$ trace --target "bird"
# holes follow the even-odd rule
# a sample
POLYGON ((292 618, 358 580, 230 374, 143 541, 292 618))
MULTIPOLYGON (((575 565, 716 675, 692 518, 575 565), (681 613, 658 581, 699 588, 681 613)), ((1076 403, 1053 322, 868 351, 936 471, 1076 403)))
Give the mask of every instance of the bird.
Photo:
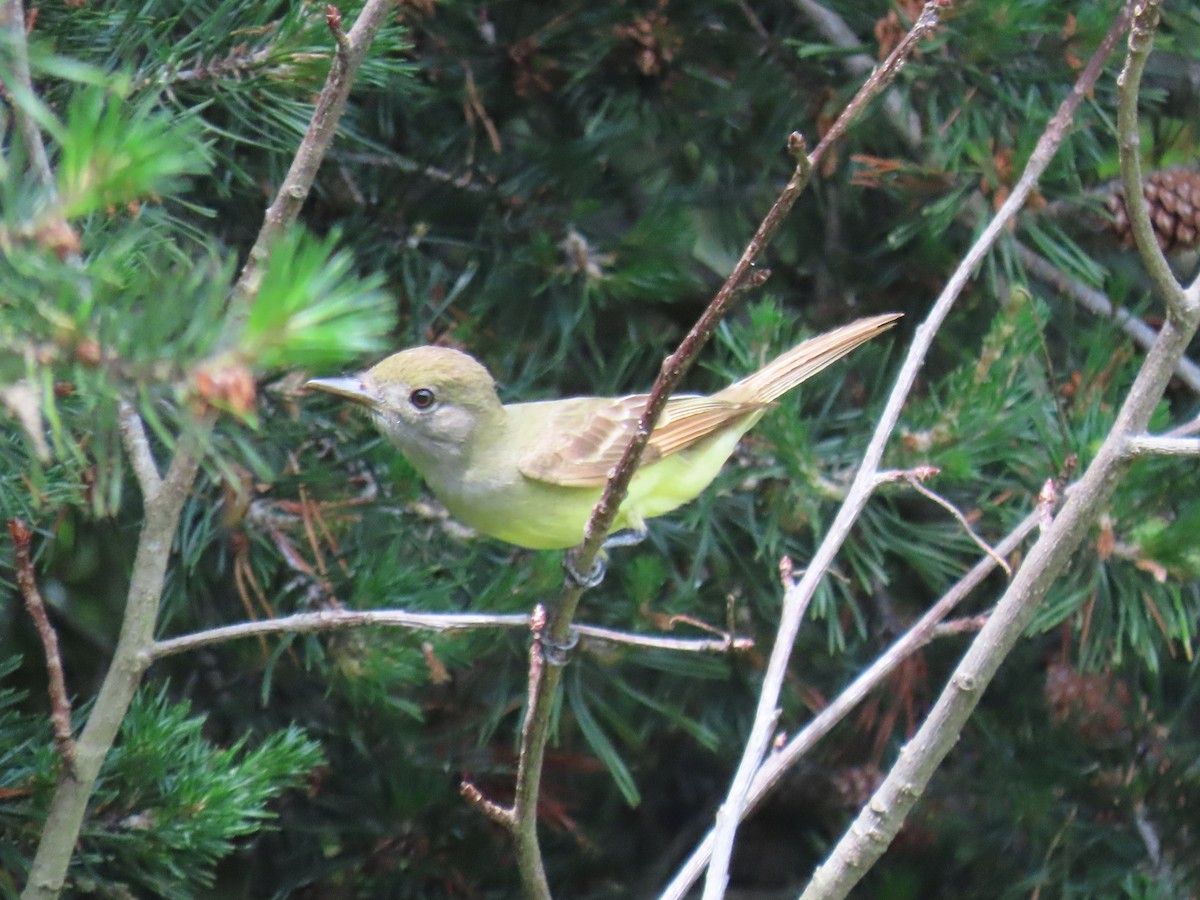
MULTIPOLYGON (((396 352, 360 374, 348 377, 309 379, 306 388, 332 394, 368 409, 379 431, 406 457, 453 517, 480 533, 520 547, 538 550, 565 549, 580 544, 590 515, 610 475, 636 431, 649 394, 574 398, 502 404, 491 372, 470 354, 440 346, 422 346, 396 352)), ((743 436, 783 394, 891 327, 901 315, 892 313, 860 319, 802 342, 753 373, 711 395, 679 394, 668 399, 613 523, 609 538, 620 544, 619 535, 644 536, 646 520, 663 515, 694 499, 712 482, 743 436)))

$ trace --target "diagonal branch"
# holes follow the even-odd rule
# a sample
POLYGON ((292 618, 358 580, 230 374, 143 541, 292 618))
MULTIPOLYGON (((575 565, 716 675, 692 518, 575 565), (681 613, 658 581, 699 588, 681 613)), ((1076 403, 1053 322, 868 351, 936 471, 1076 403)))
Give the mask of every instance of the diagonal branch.
MULTIPOLYGON (((32 80, 29 66, 26 17, 21 0, 5 0, 0 9, 0 26, 7 26, 11 36, 5 42, 8 49, 12 75, 18 89, 29 97, 33 96, 32 80)), ((38 124, 20 102, 13 102, 14 115, 33 169, 42 188, 54 193, 55 181, 38 124)))
POLYGON ((51 722, 55 738, 55 745, 69 772, 75 769, 75 745, 71 724, 71 706, 65 683, 64 672, 56 633, 49 619, 38 587, 30 550, 31 531, 22 519, 12 519, 7 523, 15 548, 15 572, 19 588, 43 645, 48 675, 48 689, 51 701, 51 722))
MULTIPOLYGON (((1182 288, 1174 280, 1161 286, 1170 312, 1121 408, 1112 429, 1061 510, 1032 547, 1022 567, 951 678, 925 722, 900 755, 895 766, 815 876, 802 897, 827 899, 844 897, 886 849, 937 768, 958 739, 962 729, 1000 665, 1020 637, 1054 580, 1061 574, 1117 486, 1125 461, 1128 438, 1142 433, 1200 320, 1200 305, 1189 303, 1182 288)), ((1141 72, 1158 18, 1157 3, 1136 4, 1127 63, 1120 82, 1118 126, 1127 191, 1141 194, 1141 182, 1127 147, 1136 147, 1137 97, 1141 72)), ((1154 269, 1156 256, 1148 251, 1155 246, 1151 240, 1142 255, 1148 268, 1154 269)))
MULTIPOLYGON (((892 82, 918 42, 936 26, 938 12, 947 5, 946 0, 929 0, 911 32, 872 74, 843 111, 810 157, 802 135, 793 132, 787 146, 797 161, 792 176, 760 224, 728 278, 674 353, 663 362, 634 436, 623 453, 589 519, 582 544, 570 552, 575 571, 590 571, 629 487, 650 436, 669 397, 742 291, 761 280, 752 267, 808 183, 815 162, 845 133, 869 102, 892 82)), ((518 866, 527 896, 547 899, 550 895, 537 837, 536 813, 541 771, 555 696, 561 680, 561 666, 549 666, 538 681, 538 690, 530 696, 520 750, 514 805, 518 866)), ((566 643, 583 588, 568 584, 547 628, 547 639, 556 646, 566 643)), ((784 632, 793 631, 791 624, 784 624, 784 632)))
MULTIPOLYGON (((152 645, 172 543, 185 502, 189 497, 215 418, 204 416, 181 442, 164 476, 159 476, 137 415, 121 411, 121 425, 127 448, 144 494, 144 514, 117 646, 91 712, 76 745, 76 767, 60 775, 22 897, 26 900, 53 900, 61 894, 95 783, 149 662, 146 652, 152 645)), ((350 51, 345 51, 341 43, 292 167, 278 193, 234 291, 230 317, 247 317, 258 288, 261 264, 273 239, 297 217, 320 161, 333 136, 357 67, 393 5, 391 0, 368 0, 349 35, 350 51)), ((331 30, 340 30, 331 19, 331 30)))
POLYGON ((275 241, 286 228, 295 222, 310 191, 317 172, 333 140, 357 72, 378 32, 394 9, 393 0, 367 0, 348 34, 342 31, 340 14, 332 4, 327 6, 327 23, 337 46, 326 82, 318 98, 307 130, 282 183, 265 215, 263 224, 235 286, 231 306, 231 318, 236 324, 248 316, 262 276, 262 268, 275 241))
MULTIPOLYGON (((1064 138, 1075 113, 1100 76, 1105 60, 1127 28, 1127 16, 1121 15, 1081 73, 1076 83, 1046 127, 1011 193, 968 251, 933 306, 927 318, 916 330, 913 341, 857 473, 847 493, 847 497, 808 566, 796 590, 810 594, 815 592, 876 486, 880 462, 885 448, 936 334, 958 297, 993 246, 1024 205, 1064 138)), ((755 723, 772 722, 782 684, 763 682, 755 723)), ((795 631, 788 636, 788 650, 794 643, 795 631)))
MULTIPOLYGON (((149 661, 232 640, 275 634, 316 633, 362 627, 390 627, 424 631, 445 632, 490 629, 528 628, 531 616, 524 614, 451 613, 429 613, 400 610, 373 610, 330 609, 219 627, 156 642, 142 656, 149 661)), ((753 645, 749 639, 724 636, 718 638, 692 639, 630 633, 581 623, 575 629, 582 637, 645 649, 658 649, 685 652, 715 652, 744 651, 753 645)))
POLYGON ((1140 158, 1141 135, 1137 125, 1138 87, 1147 61, 1161 14, 1161 0, 1137 0, 1133 4, 1133 25, 1130 32, 1129 49, 1125 65, 1118 78, 1118 142, 1125 201, 1134 242, 1148 274, 1159 292, 1165 297, 1168 314, 1176 314, 1185 304, 1184 291, 1175 278, 1155 235, 1146 198, 1140 158))
POLYGON ((121 433, 130 464, 138 481, 144 500, 148 501, 157 496, 162 486, 162 480, 149 445, 149 441, 141 418, 131 404, 126 401, 121 401, 118 412, 121 433))
MULTIPOLYGON (((915 623, 781 749, 767 757, 756 773, 749 790, 743 815, 749 814, 770 792, 789 770, 873 691, 882 684, 905 661, 935 636, 942 621, 997 568, 996 560, 989 555, 981 559, 915 623)), ((681 900, 704 871, 715 845, 715 834, 709 832, 661 894, 659 900, 681 900)), ((1002 556, 1014 552, 1038 526, 1041 515, 1035 511, 1018 524, 994 549, 1002 556)))

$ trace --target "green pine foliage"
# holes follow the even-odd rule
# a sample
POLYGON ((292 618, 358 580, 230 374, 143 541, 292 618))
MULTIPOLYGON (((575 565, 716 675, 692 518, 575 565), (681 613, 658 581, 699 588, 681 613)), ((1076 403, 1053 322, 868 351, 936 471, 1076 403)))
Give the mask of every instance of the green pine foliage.
MULTIPOLYGON (((524 612, 561 585, 560 559, 469 536, 442 514, 410 467, 356 410, 298 389, 306 376, 356 372, 393 348, 434 341, 469 349, 493 370, 505 400, 643 390, 730 268, 791 169, 784 139, 797 129, 813 144, 860 83, 792 2, 405 5, 374 44, 299 226, 274 245, 249 314, 230 316, 233 284, 309 117, 332 50, 323 4, 156 0, 40 6, 29 35, 34 92, 22 91, 0 49, 0 81, 47 137, 54 191, 37 182, 8 105, 0 116, 0 513, 34 527, 37 574, 59 635, 79 720, 111 658, 142 509, 115 417, 123 401, 144 416, 161 464, 204 415, 216 415, 201 474, 174 541, 158 635, 325 608, 524 612)), ((1071 14, 1044 0, 957 4, 893 88, 923 136, 912 147, 878 104, 834 152, 760 262, 772 275, 721 328, 685 387, 715 389, 814 332, 871 312, 906 312, 902 326, 777 404, 702 498, 654 524, 645 545, 615 553, 606 584, 587 595, 580 618, 619 629, 692 634, 680 616, 756 638, 752 653, 707 657, 587 643, 572 659, 556 716, 540 811, 551 882, 563 897, 651 896, 720 800, 747 728, 779 607, 778 558, 804 566, 831 521, 879 411, 908 334, 1024 163, 1041 129, 1111 21, 1116 3, 1082 5, 1071 14)), ((464 776, 500 802, 509 800, 528 669, 522 631, 431 635, 383 628, 225 643, 156 662, 102 776, 71 875, 78 892, 224 896, 513 896, 516 880, 509 839, 458 796, 464 776)), ((1200 618, 1199 498, 1192 461, 1137 461, 1082 549, 863 897, 1186 896, 1196 891, 1196 623, 1200 618), (1147 858, 1146 829, 1162 842, 1162 859, 1147 858)), ((884 465, 938 467, 928 484, 994 543, 1027 514, 1048 478, 1063 484, 1091 460, 1142 357, 1123 334, 1024 271, 1011 241, 1021 240, 1076 278, 1151 320, 1160 312, 1132 254, 1104 236, 1097 195, 1116 173, 1113 58, 1027 212, 976 276, 905 410, 884 465)), ((817 598, 794 658, 779 728, 792 733, 979 558, 981 550, 947 510, 898 481, 874 497, 817 598)), ((734 883, 791 896, 863 799, 850 788, 885 766, 966 645, 953 637, 930 645, 856 719, 841 726, 748 827, 734 883)), ((41 650, 14 583, 9 544, 0 543, 0 656, 22 655, 0 672, 0 893, 19 892, 57 763, 46 718, 41 650)), ((1143 104, 1147 169, 1194 160, 1200 13, 1170 2, 1143 104)), ((873 58, 907 7, 829 1, 873 58)), ((1196 395, 1177 384, 1154 418, 1162 430, 1197 415, 1196 395)), ((1005 582, 994 575, 961 612, 986 612, 1005 582)))
MULTIPOLYGON (((230 852, 239 838, 269 829, 275 816, 267 804, 289 788, 299 787, 323 760, 319 745, 296 728, 286 728, 251 742, 246 736, 221 748, 204 737, 205 718, 192 715, 189 703, 169 701, 166 687, 142 694, 123 722, 121 740, 106 761, 92 803, 92 821, 81 837, 73 878, 76 892, 109 896, 129 894, 177 898, 196 897, 213 882, 215 863, 230 852)), ((6 746, 1 786, 10 797, 28 798, 28 804, 8 803, 0 813, 0 835, 6 875, 0 885, 3 896, 17 896, 27 864, 25 856, 37 836, 59 763, 49 746, 45 716, 19 712, 22 693, 7 688, 0 695, 0 731, 6 746)), ((11 675, 21 662, 12 658, 0 670, 11 675)))

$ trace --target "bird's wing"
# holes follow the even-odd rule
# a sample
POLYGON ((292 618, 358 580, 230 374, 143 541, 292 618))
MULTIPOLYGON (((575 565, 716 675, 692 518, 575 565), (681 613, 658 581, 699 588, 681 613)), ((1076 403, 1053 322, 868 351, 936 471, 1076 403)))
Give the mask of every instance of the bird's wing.
MULTIPOLYGON (((603 487, 635 432, 648 398, 644 393, 614 399, 601 406, 591 408, 582 421, 564 421, 561 426, 547 430, 553 436, 545 443, 525 455, 519 465, 521 473, 532 479, 562 486, 583 487, 603 487)), ((645 466, 687 448, 735 420, 770 405, 758 402, 733 402, 715 397, 682 395, 670 399, 646 447, 641 464, 645 466)))

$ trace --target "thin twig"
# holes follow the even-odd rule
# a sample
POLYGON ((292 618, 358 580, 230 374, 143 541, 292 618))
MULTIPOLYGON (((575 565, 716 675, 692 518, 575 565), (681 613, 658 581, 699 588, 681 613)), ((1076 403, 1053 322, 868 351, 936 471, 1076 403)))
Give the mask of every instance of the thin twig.
POLYGON ((73 772, 75 765, 75 745, 71 723, 71 706, 65 683, 64 672, 56 633, 50 621, 36 581, 36 574, 30 550, 31 532, 23 519, 11 519, 7 525, 15 547, 15 575, 27 610, 42 642, 48 674, 48 690, 51 702, 51 721, 57 750, 65 765, 73 772))
MULTIPOLYGON (((886 849, 943 759, 950 751, 999 666, 1020 637, 1049 588, 1069 562, 1118 484, 1127 440, 1144 429, 1200 319, 1200 306, 1190 309, 1177 284, 1175 290, 1163 289, 1170 314, 1128 393, 1109 434, 1051 525, 1044 531, 915 736, 903 750, 892 770, 813 878, 802 897, 834 900, 845 896, 886 849)), ((1141 182, 1131 170, 1127 148, 1137 128, 1137 96, 1141 74, 1158 14, 1153 3, 1140 3, 1135 7, 1129 54, 1119 89, 1118 129, 1128 193, 1141 190, 1141 182)), ((1118 17, 1118 25, 1125 25, 1126 11, 1118 17)), ((1145 262, 1152 267, 1152 254, 1145 252, 1145 262)))
MULTIPOLYGON (((419 613, 402 610, 371 610, 327 609, 320 611, 218 627, 156 642, 144 652, 144 658, 149 661, 228 641, 274 634, 304 634, 367 627, 388 627, 437 632, 527 628, 531 618, 526 614, 457 613, 419 613)), ((684 652, 721 652, 746 650, 753 644, 747 638, 693 639, 637 634, 583 624, 575 628, 582 637, 646 649, 660 649, 684 652)))
POLYGON ((1012 568, 974 529, 963 513, 949 501, 927 487, 916 477, 910 474, 904 480, 916 491, 948 511, 956 520, 981 550, 993 557, 1009 578, 1013 575, 1012 568))
MULTIPOLYGON (((941 622, 996 569, 995 560, 988 555, 979 561, 916 622, 781 749, 767 757, 756 774, 748 794, 744 815, 755 809, 788 771, 872 692, 886 681, 899 666, 934 637, 941 622)), ((682 900, 705 869, 715 843, 713 833, 709 832, 661 894, 659 900, 682 900)), ((1037 512, 1030 514, 996 545, 1000 554, 1011 554, 1038 526, 1037 512)))
MULTIPOLYGON (((26 38, 26 18, 21 0, 5 0, 0 14, 11 35, 11 39, 6 42, 9 52, 9 68, 16 87, 29 98, 34 98, 28 55, 28 44, 26 38)), ((42 189, 50 192, 52 198, 56 199, 55 181, 38 124, 28 112, 18 98, 12 105, 17 123, 34 172, 42 189)))
POLYGON ((702 639, 677 638, 662 636, 641 635, 590 625, 580 624, 575 627, 581 637, 595 639, 645 649, 657 649, 673 651, 708 653, 743 652, 754 648, 754 639, 747 637, 739 637, 713 629, 722 636, 716 638, 702 639))
MULTIPOLYGON (((967 252, 935 303, 926 319, 915 331, 912 344, 897 378, 846 498, 813 556, 797 589, 810 594, 815 592, 874 489, 882 455, 937 332, 958 297, 995 243, 1022 208, 1063 140, 1076 110, 1091 90, 1103 70, 1103 63, 1127 26, 1127 17, 1121 15, 1120 22, 1108 34, 1046 127, 1031 155, 1024 171, 1006 200, 967 252)), ((762 690, 774 706, 781 686, 764 683, 762 690)), ((673 889, 685 879, 677 876, 673 889)))
POLYGON ((131 404, 123 400, 120 404, 118 412, 120 429, 127 454, 143 495, 143 499, 148 502, 158 495, 162 485, 161 477, 149 445, 149 441, 141 418, 131 404))
POLYGON ((488 818, 501 825, 511 832, 516 826, 516 819, 512 809, 488 799, 475 784, 464 779, 460 785, 460 793, 466 802, 480 811, 488 818))
MULTIPOLYGON (((831 44, 844 49, 862 48, 862 43, 841 17, 831 10, 814 0, 794 0, 795 4, 810 20, 818 30, 831 44)), ((884 112, 910 148, 916 150, 920 148, 921 138, 920 122, 914 111, 910 109, 898 91, 889 87, 883 99, 884 112)), ((856 53, 842 57, 842 62, 851 73, 858 75, 866 75, 875 69, 876 60, 865 53, 856 53)))
POLYGON ((1167 432, 1164 436, 1169 437, 1183 437, 1195 434, 1200 432, 1200 416, 1197 417, 1174 428, 1167 432))
POLYGON ((1126 446, 1127 453, 1131 456, 1165 455, 1172 456, 1200 456, 1200 438, 1156 436, 1146 435, 1131 437, 1126 446))
MULTIPOLYGON (((1136 315, 1123 307, 1115 304, 1103 293, 1070 277, 1048 260, 1036 253, 1018 240, 1013 240, 1013 246, 1024 267, 1057 290, 1093 313, 1116 322, 1125 333, 1144 349, 1148 349, 1157 337, 1157 331, 1136 315)), ((1185 356, 1180 361, 1175 374, 1194 391, 1200 394, 1200 366, 1185 356)))
POLYGON ((977 632, 983 628, 991 613, 984 613, 974 616, 970 616, 946 621, 941 623, 934 629, 933 636, 938 637, 956 636, 969 633, 977 632))
MULTIPOLYGON (((231 321, 238 322, 245 320, 261 279, 263 267, 278 236, 295 221, 310 191, 320 164, 333 140, 357 72, 378 32, 394 9, 394 0, 367 0, 350 31, 338 43, 326 82, 317 100, 309 126, 289 169, 272 203, 266 212, 262 226, 235 286, 230 306, 231 321)), ((329 25, 336 35, 340 28, 330 21, 329 25)))

